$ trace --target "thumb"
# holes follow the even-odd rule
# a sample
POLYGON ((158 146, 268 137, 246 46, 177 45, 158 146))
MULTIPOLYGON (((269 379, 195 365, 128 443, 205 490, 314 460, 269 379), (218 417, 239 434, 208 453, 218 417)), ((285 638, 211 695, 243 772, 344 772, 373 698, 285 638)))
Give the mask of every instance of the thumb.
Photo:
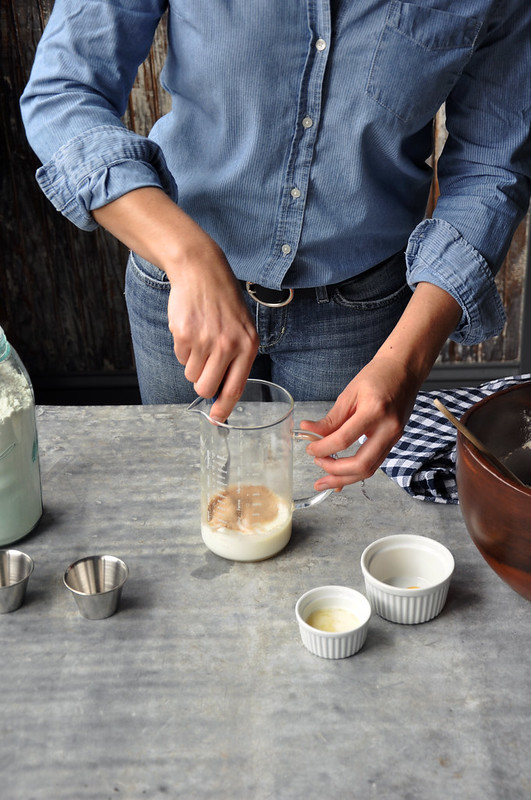
POLYGON ((341 426, 342 422, 336 406, 334 406, 325 416, 318 420, 303 420, 300 424, 301 429, 316 433, 323 437, 327 436, 337 430, 341 426))
POLYGON ((349 421, 353 412, 350 404, 345 403, 345 399, 342 394, 325 416, 318 420, 307 420, 301 421, 300 425, 301 429, 318 434, 327 442, 316 441, 307 446, 307 451, 310 455, 322 457, 336 453, 348 446, 353 442, 344 443, 343 439, 345 438, 341 433, 344 424, 349 421))
POLYGON ((305 420, 301 421, 300 426, 301 429, 307 431, 318 434, 321 436, 326 436, 332 429, 328 420, 328 415, 319 420, 305 420))

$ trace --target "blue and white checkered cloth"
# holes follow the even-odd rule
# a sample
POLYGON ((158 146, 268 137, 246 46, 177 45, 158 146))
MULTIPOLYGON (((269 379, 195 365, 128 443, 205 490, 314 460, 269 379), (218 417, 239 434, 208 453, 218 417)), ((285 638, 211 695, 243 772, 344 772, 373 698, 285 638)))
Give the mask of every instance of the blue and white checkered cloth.
POLYGON ((381 469, 414 498, 437 503, 458 503, 456 480, 456 429, 435 407, 433 400, 437 398, 459 419, 470 406, 487 396, 507 387, 530 380, 531 374, 494 380, 473 388, 460 388, 448 390, 424 392, 418 394, 413 412, 401 438, 382 465, 381 469))

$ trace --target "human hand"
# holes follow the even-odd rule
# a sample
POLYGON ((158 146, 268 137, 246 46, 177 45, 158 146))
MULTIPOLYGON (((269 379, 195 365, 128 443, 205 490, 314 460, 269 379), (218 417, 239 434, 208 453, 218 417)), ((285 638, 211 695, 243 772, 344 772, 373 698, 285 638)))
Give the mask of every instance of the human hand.
POLYGON ((307 452, 314 457, 317 465, 324 469, 327 474, 315 482, 315 489, 319 491, 328 488, 333 488, 339 491, 345 486, 365 479, 373 475, 400 437, 413 408, 417 392, 420 388, 419 381, 408 371, 400 360, 385 356, 375 356, 346 387, 325 417, 318 421, 302 421, 301 428, 320 434, 323 438, 308 445, 307 452), (335 458, 330 456, 346 450, 364 435, 368 437, 354 455, 335 458))
POLYGON ((340 395, 332 408, 321 421, 300 423, 302 428, 321 434, 324 438, 309 445, 307 450, 327 473, 314 484, 317 490, 333 488, 339 491, 343 486, 368 478, 376 471, 400 437, 413 408, 417 393, 428 375, 445 340, 458 323, 462 313, 460 305, 442 288, 426 282, 419 282, 400 320, 372 360, 361 370, 340 395), (329 456, 347 449, 364 435, 368 437, 354 455, 334 459, 329 456))
POLYGON ((192 383, 198 395, 207 398, 217 395, 210 413, 211 417, 225 422, 241 395, 258 350, 258 337, 252 319, 244 302, 240 288, 222 252, 208 237, 203 243, 201 254, 181 265, 178 276, 172 281, 168 305, 168 324, 174 340, 174 351, 179 362, 185 366, 185 377, 192 383))
POLYGON ((129 248, 166 272, 171 285, 168 307, 168 324, 173 336, 176 357, 185 367, 185 374, 199 395, 208 398, 218 394, 210 415, 222 421, 228 417, 240 397, 258 349, 258 337, 238 284, 222 251, 209 235, 160 189, 153 187, 144 187, 129 192, 103 207, 92 212, 96 221, 112 233, 129 248))

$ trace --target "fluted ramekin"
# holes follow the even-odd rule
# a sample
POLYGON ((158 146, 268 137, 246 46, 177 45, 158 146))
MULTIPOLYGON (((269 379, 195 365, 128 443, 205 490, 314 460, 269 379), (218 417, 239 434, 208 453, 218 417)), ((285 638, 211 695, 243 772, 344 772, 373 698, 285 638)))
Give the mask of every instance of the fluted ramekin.
POLYGON ((330 659, 339 659, 352 656, 360 650, 365 642, 371 613, 371 607, 366 597, 358 591, 344 586, 329 585, 312 589, 300 597, 295 608, 295 613, 299 626, 302 642, 309 651, 320 657, 330 659), (339 632, 323 631, 308 624, 307 620, 314 611, 328 610, 340 608, 352 613, 357 618, 357 625, 350 630, 339 632))
POLYGON ((365 582, 366 593, 373 610, 380 616, 390 621, 405 624, 416 624, 429 621, 440 614, 445 604, 451 579, 455 566, 454 558, 448 549, 440 543, 427 537, 410 534, 398 534, 380 539, 367 546, 361 555, 361 568, 365 582))

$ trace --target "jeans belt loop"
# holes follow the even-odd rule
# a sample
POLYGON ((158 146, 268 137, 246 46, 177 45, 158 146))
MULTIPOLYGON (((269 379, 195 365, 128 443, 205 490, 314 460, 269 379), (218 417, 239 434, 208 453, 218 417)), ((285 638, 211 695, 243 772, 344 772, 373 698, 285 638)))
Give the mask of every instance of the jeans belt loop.
POLYGON ((315 288, 316 299, 318 303, 327 303, 330 301, 329 294, 327 286, 319 286, 315 288))

